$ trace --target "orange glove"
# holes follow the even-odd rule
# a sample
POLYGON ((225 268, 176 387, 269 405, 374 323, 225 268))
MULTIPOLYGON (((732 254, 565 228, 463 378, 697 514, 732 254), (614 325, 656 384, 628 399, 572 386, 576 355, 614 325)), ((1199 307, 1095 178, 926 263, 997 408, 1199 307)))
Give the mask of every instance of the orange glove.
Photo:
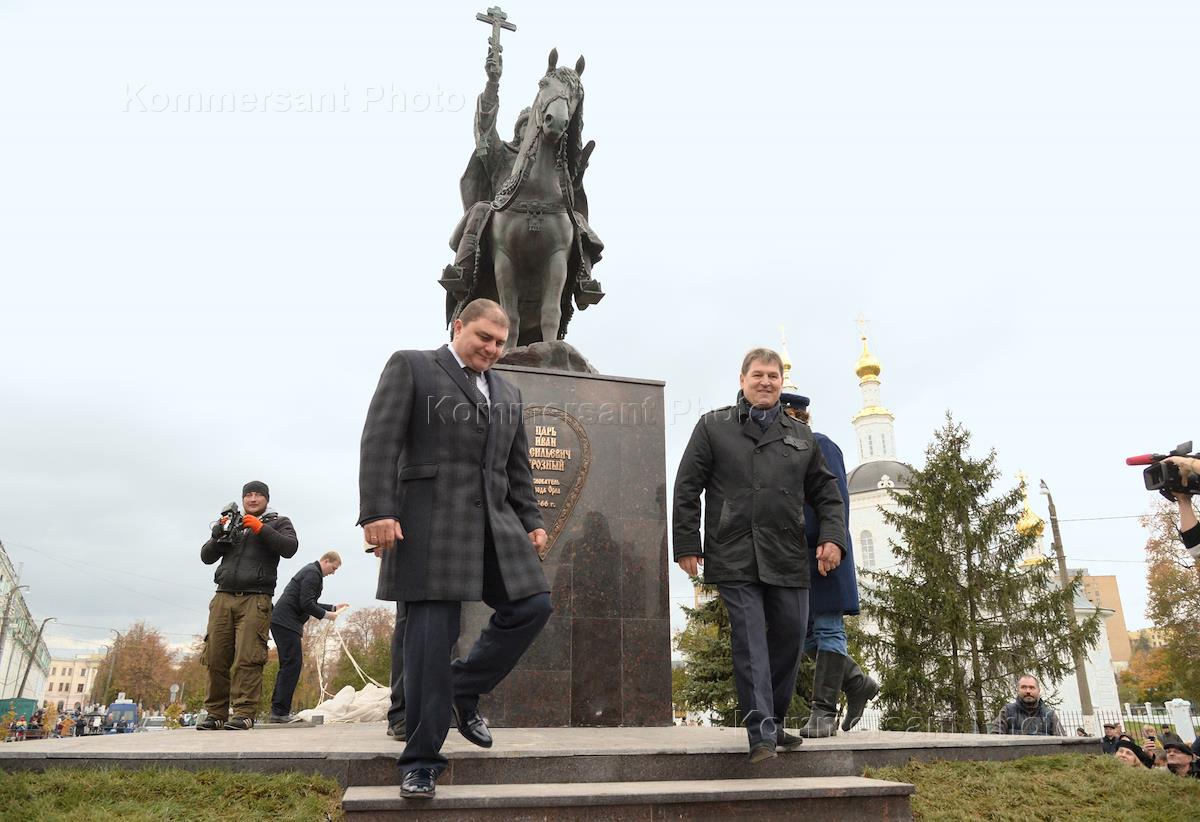
POLYGON ((263 528, 263 523, 258 517, 251 515, 245 515, 243 518, 243 524, 257 535, 263 528))

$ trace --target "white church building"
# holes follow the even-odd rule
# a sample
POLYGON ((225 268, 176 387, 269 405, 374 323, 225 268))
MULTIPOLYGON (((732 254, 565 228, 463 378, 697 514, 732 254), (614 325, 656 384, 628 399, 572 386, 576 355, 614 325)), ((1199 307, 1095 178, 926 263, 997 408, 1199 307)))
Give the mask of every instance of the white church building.
MULTIPOLYGON (((853 540, 856 568, 860 573, 860 588, 863 584, 862 570, 894 570, 898 564, 889 547, 891 541, 901 543, 899 532, 883 518, 882 510, 898 512, 899 508, 889 492, 908 488, 912 468, 898 459, 894 425, 895 417, 883 404, 881 396, 881 363, 868 349, 867 338, 862 335, 862 351, 855 368, 862 394, 862 407, 852 418, 860 461, 847 475, 850 513, 849 528, 853 540)), ((1096 646, 1092 648, 1085 665, 1094 711, 1115 716, 1120 714, 1115 674, 1106 632, 1102 628, 1096 646)), ((1071 722, 1084 725, 1089 734, 1100 735, 1099 722, 1080 719, 1081 703, 1076 677, 1072 672, 1064 682, 1043 684, 1044 694, 1063 716, 1064 726, 1071 722)), ((1026 513, 1018 527, 1035 528, 1039 536, 1038 547, 1025 561, 1047 561, 1041 550, 1041 532, 1045 524, 1032 510, 1027 496, 1026 513)), ((877 707, 869 707, 859 727, 864 730, 878 729, 881 716, 877 707)), ((1076 601, 1076 618, 1082 619, 1092 612, 1094 606, 1080 595, 1076 601)), ((874 626, 864 618, 861 625, 870 632, 874 626)), ((1102 618, 1110 617, 1113 611, 1101 609, 1102 618)), ((1065 730, 1073 734, 1074 726, 1065 730)))

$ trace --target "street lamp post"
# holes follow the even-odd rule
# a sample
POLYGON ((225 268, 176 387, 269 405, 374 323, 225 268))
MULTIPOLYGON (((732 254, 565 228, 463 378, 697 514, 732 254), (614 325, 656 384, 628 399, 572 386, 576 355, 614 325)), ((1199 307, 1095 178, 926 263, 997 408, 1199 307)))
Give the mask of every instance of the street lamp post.
MULTIPOLYGON (((1069 584, 1065 556, 1060 534, 1056 510, 1051 492, 1045 481, 1040 480, 1040 493, 1047 496, 1053 540, 1052 545, 1056 555, 1059 572, 1060 585, 1065 590, 1069 584)), ((1084 657, 1079 654, 1074 654, 1074 664, 1083 715, 1090 716, 1094 713, 1087 678, 1084 657)), ((1073 623, 1075 619, 1073 602, 1068 602, 1067 607, 1068 618, 1073 623)))
POLYGON ((17 692, 17 697, 20 698, 29 677, 38 645, 40 643, 45 627, 49 621, 53 621, 55 617, 49 617, 43 620, 29 650, 29 657, 21 684, 17 692))
POLYGON ((111 686, 112 674, 115 667, 117 650, 117 644, 120 640, 122 635, 121 632, 115 629, 108 629, 118 636, 111 649, 113 658, 110 664, 105 688, 101 698, 106 698, 108 690, 111 686))
POLYGON ((5 604, 2 621, 0 621, 0 660, 2 660, 4 647, 12 600, 17 590, 22 589, 29 590, 29 585, 18 585, 12 587, 8 593, 5 604))

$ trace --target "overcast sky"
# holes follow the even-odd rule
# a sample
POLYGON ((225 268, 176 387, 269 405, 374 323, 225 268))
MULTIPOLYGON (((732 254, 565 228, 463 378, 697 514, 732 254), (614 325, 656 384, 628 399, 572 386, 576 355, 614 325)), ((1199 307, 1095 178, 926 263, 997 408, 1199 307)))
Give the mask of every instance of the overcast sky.
MULTIPOLYGON (((1063 519, 1140 515, 1152 500, 1122 458, 1197 437, 1195 270, 1200 239, 1200 6, 1182 1, 692 3, 508 3, 500 133, 533 98, 551 46, 568 66, 587 55, 585 137, 597 142, 587 180, 593 226, 608 246, 595 272, 609 296, 572 322, 569 338, 603 373, 666 380, 668 483, 699 411, 733 401, 741 353, 787 334, 800 388, 814 398, 815 423, 857 460, 849 417, 859 408, 857 315, 866 315, 902 459, 917 464, 947 409, 973 431, 978 455, 994 446, 1008 484, 1019 469, 1050 484, 1063 519)), ((325 587, 332 600, 374 605, 375 559, 363 556, 357 520, 357 446, 366 406, 386 357, 397 348, 437 347, 445 338, 440 270, 451 258, 445 241, 460 215, 457 180, 472 151, 473 98, 483 89, 487 28, 473 18, 486 4, 371 2, 0 2, 0 538, 23 571, 34 616, 59 618, 48 631, 55 650, 91 647, 140 618, 181 642, 203 631, 213 574, 197 557, 214 516, 253 477, 271 484, 272 506, 295 521, 301 552, 279 568, 282 580, 329 548, 344 551, 346 565, 325 587), (238 111, 204 112, 195 101, 236 95, 238 111)), ((1133 518, 1063 523, 1069 564, 1118 577, 1130 628, 1145 625, 1144 533, 1133 518)), ((686 579, 673 569, 672 596, 690 601, 686 579)))

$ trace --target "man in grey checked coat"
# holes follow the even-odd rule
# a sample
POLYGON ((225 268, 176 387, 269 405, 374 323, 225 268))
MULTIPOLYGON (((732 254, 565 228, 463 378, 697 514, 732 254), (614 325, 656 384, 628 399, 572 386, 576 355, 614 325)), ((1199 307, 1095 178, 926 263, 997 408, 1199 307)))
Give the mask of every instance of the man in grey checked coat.
POLYGON ((519 391, 489 368, 500 358, 508 333, 508 321, 498 303, 481 299, 468 304, 454 324, 452 344, 433 351, 397 351, 386 365, 368 411, 361 442, 359 523, 381 564, 376 598, 404 603, 404 683, 407 736, 405 749, 399 760, 403 797, 431 797, 448 760, 440 754, 452 717, 468 741, 490 748, 491 736, 477 709, 479 695, 492 691, 514 667, 551 615, 549 588, 538 554, 547 537, 534 493, 519 391), (448 662, 451 648, 459 635, 461 602, 482 600, 496 611, 467 657, 448 662))

